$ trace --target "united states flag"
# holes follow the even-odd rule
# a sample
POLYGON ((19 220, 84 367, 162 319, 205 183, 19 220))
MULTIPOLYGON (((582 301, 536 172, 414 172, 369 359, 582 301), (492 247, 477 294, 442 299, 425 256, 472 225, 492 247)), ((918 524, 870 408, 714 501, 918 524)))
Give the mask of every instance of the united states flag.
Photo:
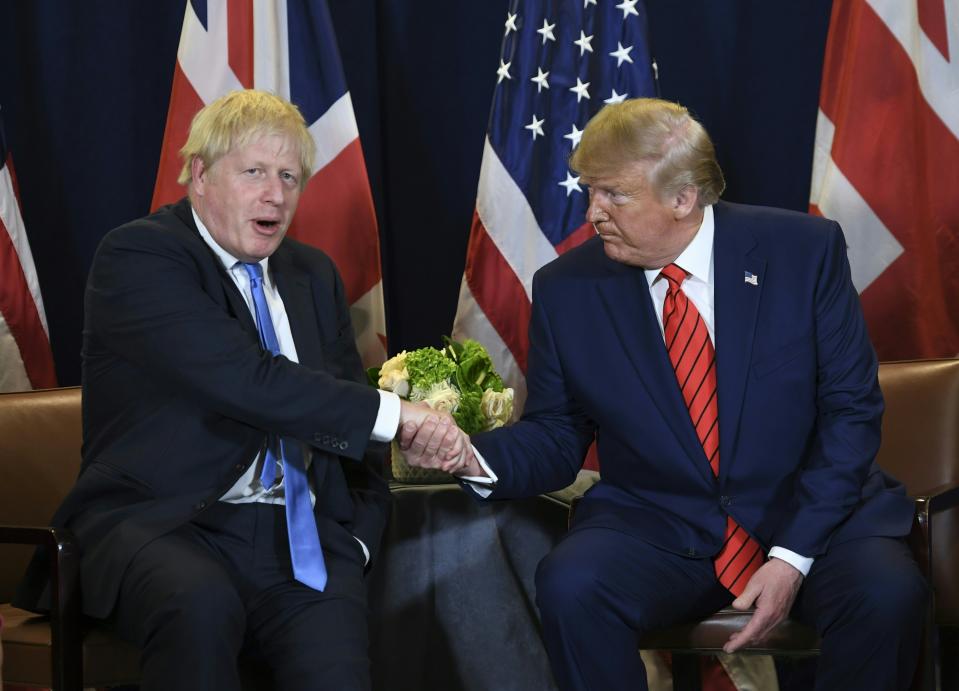
POLYGON ((959 78, 959 4, 951 0, 848 0, 834 3, 824 65, 811 192, 811 210, 842 222, 846 234, 854 284, 859 290, 869 330, 881 360, 959 355, 959 78))
POLYGON ((2 117, 0 117, 0 392, 53 387, 57 386, 44 308, 32 255, 28 242, 19 206, 11 155, 5 141, 2 117))
POLYGON ((501 375, 516 391, 516 411, 521 411, 526 395, 525 378, 532 278, 538 268, 594 234, 592 226, 584 222, 588 193, 569 169, 566 161, 588 120, 606 103, 653 94, 653 78, 647 40, 647 18, 643 3, 637 0, 512 0, 505 22, 500 63, 495 75, 496 87, 484 150, 467 258, 453 330, 454 339, 475 338, 487 346, 501 375))
POLYGON ((381 364, 386 354, 385 325, 377 223, 351 99, 346 84, 326 0, 189 0, 186 6, 163 145, 152 205, 153 209, 182 197, 185 190, 175 182, 181 166, 177 153, 185 141, 191 119, 202 106, 232 90, 254 88, 269 91, 295 103, 303 113, 318 150, 313 174, 303 191, 289 236, 323 249, 334 260, 343 277, 360 354, 368 367, 381 364))

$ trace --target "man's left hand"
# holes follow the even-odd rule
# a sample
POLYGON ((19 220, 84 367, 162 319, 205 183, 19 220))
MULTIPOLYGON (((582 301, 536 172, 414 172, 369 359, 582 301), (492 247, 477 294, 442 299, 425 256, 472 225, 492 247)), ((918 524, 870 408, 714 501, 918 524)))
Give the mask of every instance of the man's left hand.
POLYGON ((753 575, 743 592, 732 604, 733 608, 740 610, 746 610, 755 605, 755 611, 748 624, 741 630, 731 635, 724 647, 724 652, 732 653, 745 646, 762 642, 777 624, 784 620, 791 609, 803 580, 802 574, 795 568, 783 560, 772 558, 753 575))

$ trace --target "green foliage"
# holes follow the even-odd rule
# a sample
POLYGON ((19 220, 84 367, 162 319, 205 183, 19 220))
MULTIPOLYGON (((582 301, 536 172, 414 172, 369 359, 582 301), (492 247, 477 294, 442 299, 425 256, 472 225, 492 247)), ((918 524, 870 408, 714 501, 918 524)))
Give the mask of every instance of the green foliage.
POLYGON ((450 379, 456 370, 456 365, 439 350, 431 347, 418 349, 407 354, 406 366, 409 373, 411 386, 427 389, 432 385, 450 379))

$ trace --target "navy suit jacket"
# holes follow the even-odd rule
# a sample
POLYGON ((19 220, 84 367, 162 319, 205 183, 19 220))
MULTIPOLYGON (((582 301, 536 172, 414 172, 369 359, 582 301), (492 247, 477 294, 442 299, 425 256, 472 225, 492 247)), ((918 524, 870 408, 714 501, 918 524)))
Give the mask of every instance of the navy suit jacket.
MULTIPOLYGON (((364 563, 363 551, 351 536, 361 538, 375 559, 389 511, 389 487, 376 470, 382 470, 386 447, 369 442, 379 405, 379 394, 368 385, 356 348, 343 286, 333 262, 321 251, 285 238, 268 263, 288 314, 300 364, 263 351, 252 316, 237 287, 196 228, 187 199, 112 231, 100 243, 86 290, 83 356, 83 460, 78 481, 53 520, 75 532, 82 551, 81 572, 84 612, 102 618, 112 609, 124 569, 136 552, 149 541, 182 525, 225 493, 246 472, 271 431, 303 442, 286 446, 294 452, 312 448, 311 480, 317 496, 315 514, 323 547, 339 546, 345 557, 364 563)), ((17 601, 29 608, 42 607, 43 557, 37 558, 32 565, 17 601)), ((340 583, 331 576, 327 591, 362 587, 362 583, 340 583)))
POLYGON ((527 384, 529 393, 524 415, 518 424, 474 437, 474 443, 499 478, 492 499, 522 496, 558 489, 573 481, 595 432, 603 479, 587 493, 576 513, 574 527, 600 525, 631 534, 670 551, 694 557, 714 556, 722 546, 727 512, 768 550, 774 544, 811 558, 825 553, 831 541, 863 536, 907 534, 913 509, 901 486, 880 471, 873 461, 879 446, 883 405, 877 379, 877 364, 850 275, 842 232, 837 223, 793 212, 723 203, 715 205, 714 273, 720 455, 719 477, 714 477, 692 425, 669 361, 643 270, 610 260, 597 237, 543 267, 534 277, 527 384), (756 286, 745 280, 747 272, 756 277, 756 286))

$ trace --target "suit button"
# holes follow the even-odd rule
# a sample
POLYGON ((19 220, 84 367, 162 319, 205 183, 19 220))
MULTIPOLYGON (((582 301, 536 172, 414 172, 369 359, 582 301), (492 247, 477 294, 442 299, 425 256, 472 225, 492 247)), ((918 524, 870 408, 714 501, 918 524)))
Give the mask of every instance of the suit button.
POLYGON ((343 441, 339 443, 339 446, 340 450, 346 450, 349 446, 348 442, 344 441, 343 441))
POLYGON ((204 500, 194 505, 194 510, 199 511, 205 508, 207 504, 204 500))
POLYGON ((234 469, 238 471, 242 471, 245 467, 243 463, 239 463, 235 464, 234 469))
POLYGON ((732 499, 730 496, 724 495, 720 497, 720 504, 725 507, 731 504, 732 503, 732 499))

